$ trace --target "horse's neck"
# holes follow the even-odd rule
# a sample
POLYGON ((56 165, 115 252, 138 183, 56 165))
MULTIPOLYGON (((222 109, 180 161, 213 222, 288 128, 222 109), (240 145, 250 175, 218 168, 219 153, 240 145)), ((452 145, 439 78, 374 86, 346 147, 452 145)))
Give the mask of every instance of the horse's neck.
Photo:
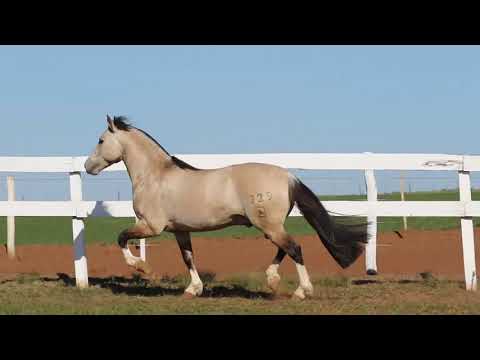
POLYGON ((149 178, 154 177, 159 181, 162 174, 162 169, 166 169, 170 161, 170 156, 150 140, 140 134, 131 132, 133 133, 124 145, 124 154, 123 159, 132 183, 134 190, 143 183, 148 182, 149 178))

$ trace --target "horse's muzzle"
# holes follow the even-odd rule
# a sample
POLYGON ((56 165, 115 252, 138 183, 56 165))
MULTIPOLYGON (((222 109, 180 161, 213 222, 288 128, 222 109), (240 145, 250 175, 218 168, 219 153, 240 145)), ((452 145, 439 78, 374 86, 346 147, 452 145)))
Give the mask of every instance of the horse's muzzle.
POLYGON ((97 175, 99 172, 95 167, 93 163, 90 158, 88 159, 87 159, 84 165, 86 172, 91 175, 97 175))

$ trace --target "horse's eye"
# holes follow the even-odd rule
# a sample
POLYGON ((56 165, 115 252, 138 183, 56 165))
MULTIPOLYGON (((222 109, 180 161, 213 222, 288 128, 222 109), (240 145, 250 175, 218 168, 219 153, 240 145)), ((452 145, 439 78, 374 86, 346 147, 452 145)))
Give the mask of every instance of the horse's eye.
POLYGON ((99 139, 98 145, 99 144, 101 144, 105 141, 103 139, 99 139))

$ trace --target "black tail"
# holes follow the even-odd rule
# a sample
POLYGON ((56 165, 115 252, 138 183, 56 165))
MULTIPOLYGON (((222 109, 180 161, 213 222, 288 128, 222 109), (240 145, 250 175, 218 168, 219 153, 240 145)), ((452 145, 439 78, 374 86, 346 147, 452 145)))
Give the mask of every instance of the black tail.
POLYGON ((348 268, 361 255, 364 249, 364 244, 368 243, 367 223, 356 224, 351 222, 351 220, 346 220, 344 224, 334 220, 328 213, 315 194, 297 178, 296 178, 290 185, 291 201, 295 202, 308 223, 314 228, 328 251, 336 261, 342 268, 348 268))

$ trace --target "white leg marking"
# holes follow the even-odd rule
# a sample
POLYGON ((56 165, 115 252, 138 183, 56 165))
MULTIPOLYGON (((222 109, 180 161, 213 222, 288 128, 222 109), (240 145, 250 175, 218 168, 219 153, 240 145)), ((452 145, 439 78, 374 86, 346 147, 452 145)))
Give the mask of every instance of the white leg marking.
POLYGON ((139 257, 135 257, 131 252, 128 247, 126 248, 122 248, 122 250, 126 263, 131 266, 134 266, 139 262, 143 260, 139 257))
POLYGON ((195 268, 191 269, 190 268, 191 282, 190 284, 185 291, 195 296, 199 296, 202 294, 203 290, 203 284, 195 268))
POLYGON ((312 285, 307 271, 304 265, 301 265, 297 263, 296 266, 299 277, 300 283, 299 287, 298 287, 294 293, 294 295, 295 295, 301 299, 303 299, 307 296, 313 295, 313 285, 312 285))
POLYGON ((278 272, 279 264, 272 264, 267 268, 266 273, 267 277, 269 278, 279 276, 278 272))
POLYGON ((274 292, 276 292, 281 278, 278 272, 279 264, 272 264, 266 269, 267 281, 268 287, 274 292))

